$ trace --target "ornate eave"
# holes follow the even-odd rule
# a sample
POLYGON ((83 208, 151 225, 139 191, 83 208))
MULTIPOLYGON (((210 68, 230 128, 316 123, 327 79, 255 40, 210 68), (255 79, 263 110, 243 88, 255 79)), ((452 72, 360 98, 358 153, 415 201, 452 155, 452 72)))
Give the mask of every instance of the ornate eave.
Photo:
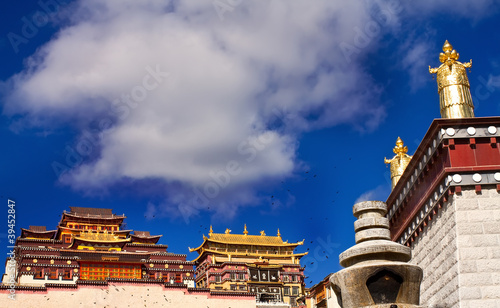
MULTIPOLYGON (((60 238, 63 231, 66 231, 72 233, 78 232, 79 233, 80 233, 86 230, 71 228, 59 225, 57 231, 55 235, 55 238, 60 238)), ((128 237, 131 231, 133 230, 119 230, 115 231, 111 231, 109 232, 118 235, 128 237)))
POLYGON ((289 254, 272 254, 262 253, 240 252, 226 252, 209 249, 203 249, 199 256, 190 262, 196 262, 203 256, 209 253, 211 254, 218 255, 236 257, 243 257, 258 258, 260 257, 272 259, 286 258, 290 258, 294 257, 299 259, 304 256, 308 254, 308 252, 303 253, 289 254))
POLYGON ((131 241, 136 244, 140 244, 153 245, 157 243, 162 235, 150 236, 139 236, 132 234, 130 234, 131 241))
POLYGON ((250 235, 230 234, 223 234, 211 233, 209 237, 203 236, 204 241, 201 245, 196 248, 189 248, 190 253, 191 252, 197 251, 201 254, 200 250, 208 243, 215 243, 229 245, 239 245, 258 246, 281 247, 296 247, 303 244, 305 240, 295 243, 290 243, 282 241, 281 236, 250 235), (231 235, 237 236, 238 240, 223 240, 223 237, 227 237, 231 235), (213 237, 222 237, 222 239, 211 238, 213 237), (272 240, 273 242, 269 241, 272 240))
POLYGON ((39 231, 30 230, 30 229, 21 228, 21 238, 33 237, 36 238, 42 239, 42 237, 36 237, 39 236, 43 236, 43 239, 53 239, 55 234, 56 234, 57 230, 39 231))
POLYGON ((130 238, 124 239, 107 240, 91 239, 79 237, 73 237, 71 244, 65 249, 74 249, 83 244, 89 244, 85 246, 94 246, 95 244, 112 245, 118 245, 118 247, 123 248, 126 244, 130 242, 130 238))

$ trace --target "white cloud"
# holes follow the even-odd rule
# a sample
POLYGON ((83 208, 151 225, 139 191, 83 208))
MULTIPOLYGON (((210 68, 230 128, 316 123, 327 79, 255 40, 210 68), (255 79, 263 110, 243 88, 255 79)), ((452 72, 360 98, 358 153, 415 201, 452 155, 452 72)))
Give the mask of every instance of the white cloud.
POLYGON ((218 179, 222 182, 214 199, 220 211, 230 216, 238 208, 233 205, 257 202, 254 188, 265 186, 266 181, 289 176, 296 166, 296 133, 343 123, 348 123, 369 130, 375 128, 386 114, 378 99, 380 89, 356 62, 349 63, 339 48, 340 42, 352 42, 357 26, 364 25, 371 20, 361 4, 355 1, 318 2, 302 1, 265 1, 243 2, 224 14, 224 21, 220 19, 211 1, 145 1, 120 0, 108 1, 89 0, 81 2, 71 18, 71 23, 27 61, 26 69, 10 79, 4 87, 13 89, 7 94, 3 113, 9 115, 23 115, 22 125, 51 126, 62 124, 73 125, 82 132, 73 149, 82 156, 82 160, 65 161, 70 170, 60 180, 74 188, 90 191, 104 188, 126 179, 130 181, 162 180, 166 183, 166 204, 188 204, 193 213, 207 205, 202 201, 193 202, 193 187, 204 190, 218 179), (230 168, 233 172, 228 179, 219 176, 230 168), (92 139, 83 131, 92 131, 92 139))
POLYGON ((365 192, 358 197, 354 203, 356 203, 366 201, 385 201, 389 195, 391 191, 390 190, 390 186, 386 185, 381 185, 371 190, 365 192))

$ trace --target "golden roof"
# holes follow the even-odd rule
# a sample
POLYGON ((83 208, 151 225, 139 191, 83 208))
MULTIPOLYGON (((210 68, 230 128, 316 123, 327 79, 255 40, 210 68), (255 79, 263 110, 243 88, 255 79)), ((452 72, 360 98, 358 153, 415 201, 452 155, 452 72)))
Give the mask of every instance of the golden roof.
MULTIPOLYGON (((201 258, 205 253, 209 253, 227 256, 238 257, 260 258, 264 257, 265 258, 270 258, 274 259, 281 258, 300 258, 308 254, 308 252, 287 254, 285 253, 278 254, 274 253, 268 253, 258 252, 260 253, 252 252, 235 252, 223 251, 212 249, 207 248, 206 250, 202 248, 200 252, 198 257, 190 262, 195 262, 201 258)), ((190 249, 191 252, 198 249, 190 249)))
POLYGON ((226 234, 212 233, 209 238, 209 240, 219 242, 230 244, 236 244, 259 245, 268 245, 273 246, 277 245, 279 246, 286 245, 290 244, 283 242, 281 238, 277 236, 256 235, 234 234, 229 234, 231 233, 226 234))
POLYGON ((231 234, 228 228, 225 233, 214 233, 211 227, 208 238, 204 236, 204 240, 202 244, 198 247, 193 249, 189 248, 190 252, 196 251, 202 248, 206 242, 212 242, 225 244, 244 245, 272 246, 288 247, 293 246, 303 245, 304 241, 296 242, 298 243, 288 243, 288 241, 283 241, 281 235, 279 231, 277 236, 267 236, 264 231, 261 231, 261 235, 249 235, 245 225, 244 234, 231 234))

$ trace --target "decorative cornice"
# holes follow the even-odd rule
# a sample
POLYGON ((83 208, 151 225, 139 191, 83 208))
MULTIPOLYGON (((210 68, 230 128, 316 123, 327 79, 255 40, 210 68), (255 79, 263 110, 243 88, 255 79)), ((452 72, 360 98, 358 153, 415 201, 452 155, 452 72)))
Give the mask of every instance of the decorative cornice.
POLYGON ((491 144, 494 148, 500 139, 499 118, 469 118, 467 119, 444 119, 434 120, 409 165, 387 200, 388 208, 387 216, 391 223, 397 221, 396 226, 391 226, 392 239, 408 246, 416 236, 436 210, 445 202, 448 195, 461 190, 463 186, 473 186, 478 193, 484 185, 497 185, 497 190, 500 190, 500 176, 498 164, 472 165, 466 163, 462 166, 459 158, 457 161, 457 152, 453 152, 456 145, 462 144, 461 152, 469 149, 463 147, 464 142, 474 150, 478 139, 491 144), (411 200, 412 209, 404 209, 411 200), (465 141, 455 141, 460 139, 465 141))

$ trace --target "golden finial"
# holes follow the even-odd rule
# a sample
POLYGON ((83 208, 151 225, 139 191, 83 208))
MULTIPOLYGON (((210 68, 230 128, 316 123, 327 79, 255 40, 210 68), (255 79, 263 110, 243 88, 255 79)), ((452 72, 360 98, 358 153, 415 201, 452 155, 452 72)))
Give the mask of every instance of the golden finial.
POLYGON ((245 223, 244 228, 243 234, 246 235, 248 234, 247 227, 245 223))
POLYGON ((225 233, 226 234, 230 234, 231 230, 228 228, 226 228, 225 233))
POLYGON ((454 50, 452 45, 446 40, 442 48, 443 52, 440 52, 439 59, 442 64, 437 68, 428 67, 431 74, 437 74, 438 91, 440 99, 440 111, 442 118, 459 118, 474 117, 474 107, 470 91, 470 86, 467 75, 466 68, 472 67, 472 61, 464 63, 459 62, 459 53, 454 50))
POLYGON ((209 235, 210 237, 213 233, 212 225, 210 225, 209 235))
POLYGON ((396 141, 396 145, 393 149, 393 151, 396 155, 391 159, 384 158, 384 162, 387 164, 390 164, 391 176, 392 184, 392 188, 394 188, 399 180, 410 161, 413 156, 407 155, 408 149, 406 145, 405 147, 402 140, 399 136, 396 141))
POLYGON ((277 237, 281 237, 280 231, 278 227, 277 237))
POLYGON ((261 232, 260 230, 260 235, 263 236, 265 236, 266 235, 263 229, 261 232))

